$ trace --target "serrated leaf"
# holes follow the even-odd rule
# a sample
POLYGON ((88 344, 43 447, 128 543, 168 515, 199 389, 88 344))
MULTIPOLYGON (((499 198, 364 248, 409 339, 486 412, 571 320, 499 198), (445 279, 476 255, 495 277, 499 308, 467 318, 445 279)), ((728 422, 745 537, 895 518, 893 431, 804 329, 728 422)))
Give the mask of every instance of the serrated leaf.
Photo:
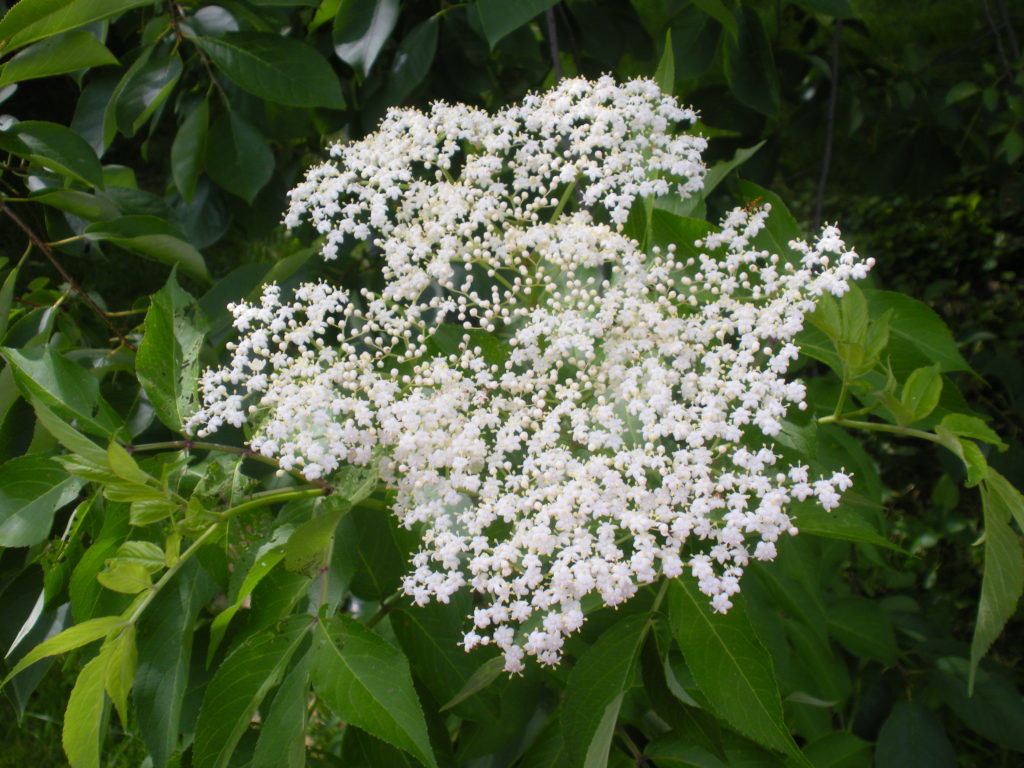
POLYGON ((658 768, 728 768, 725 764, 712 753, 702 747, 688 743, 671 732, 654 740, 644 748, 644 755, 652 760, 658 768))
POLYGON ((107 462, 113 472, 119 477, 127 482, 145 485, 154 479, 141 470, 136 462, 123 446, 116 441, 112 441, 109 445, 107 453, 107 462))
POLYGON ((241 736, 247 729, 257 708, 271 688, 279 682, 293 655, 305 637, 313 617, 298 617, 295 621, 287 623, 280 631, 273 630, 263 631, 248 638, 225 659, 207 687, 197 720, 193 750, 193 763, 196 768, 226 768, 241 736))
POLYGON ((936 313, 920 301, 901 293, 871 289, 862 289, 869 305, 872 316, 876 316, 888 309, 894 310, 890 326, 890 343, 889 352, 895 364, 901 356, 909 361, 923 356, 932 362, 939 364, 943 372, 972 370, 959 352, 951 333, 946 325, 936 313), (901 344, 894 349, 893 342, 897 341, 901 344), (907 355, 902 355, 903 350, 909 350, 907 355))
POLYGON ((20 52, 0 68, 0 87, 17 82, 75 72, 87 68, 112 64, 117 64, 117 59, 92 33, 82 30, 75 30, 42 40, 20 52))
POLYGON ((408 662, 403 654, 373 632, 346 615, 320 621, 315 630, 313 681, 318 694, 341 719, 407 752, 431 768, 438 768, 429 740, 423 711, 414 689, 408 662))
POLYGON ((87 663, 80 672, 69 698, 64 717, 62 732, 62 743, 71 768, 100 768, 100 746, 99 742, 104 708, 104 679, 106 671, 106 659, 100 654, 87 663))
POLYGON ((973 438, 996 446, 1001 450, 1005 450, 1007 446, 995 431, 990 428, 987 423, 980 418, 960 413, 949 413, 939 422, 942 426, 957 436, 973 438))
POLYGON ((84 484, 83 480, 70 476, 57 462, 42 456, 29 455, 13 459, 0 466, 0 547, 28 547, 43 541, 48 537, 55 512, 73 500, 84 484))
POLYGON ((132 540, 122 543, 118 548, 114 557, 122 561, 136 562, 152 573, 163 569, 166 560, 164 552, 159 545, 149 541, 132 540))
POLYGON ((329 64, 314 48, 298 40, 264 32, 228 32, 217 38, 197 37, 193 39, 224 74, 244 90, 268 101, 295 107, 325 107, 341 110, 345 105, 339 81, 329 64))
POLYGON ((555 4, 556 0, 520 0, 516 2, 508 2, 504 0, 478 0, 476 6, 481 26, 492 50, 500 40, 555 4))
POLYGON ((123 727, 128 728, 128 696, 134 681, 137 665, 137 651, 135 641, 136 625, 128 625, 108 641, 101 654, 105 660, 104 688, 116 708, 123 727))
POLYGON ((627 618, 611 625, 577 661, 570 674, 566 685, 562 716, 562 734, 570 758, 575 765, 606 765, 612 735, 624 693, 630 686, 635 665, 650 618, 645 614, 627 618))
POLYGON ((333 24, 333 46, 338 58, 359 72, 363 78, 367 77, 382 48, 391 34, 397 21, 399 8, 398 0, 340 0, 333 24))
POLYGON ((914 701, 899 701, 879 731, 875 752, 875 768, 953 768, 956 764, 955 753, 938 716, 923 705, 914 701))
POLYGON ((199 354, 209 324, 193 298, 177 284, 176 276, 172 273, 164 287, 152 296, 135 362, 136 372, 140 382, 161 421, 172 430, 180 431, 184 421, 195 407, 199 369, 199 354))
POLYGON ((954 711, 961 721, 981 736, 1003 747, 1024 754, 1024 698, 1014 682, 1011 670, 1002 670, 996 665, 976 669, 976 674, 969 692, 970 668, 968 660, 960 657, 944 657, 935 661, 935 670, 930 676, 930 682, 936 686, 943 701, 954 711))
POLYGON ((740 600, 735 600, 728 614, 712 614, 707 599, 689 579, 672 581, 669 590, 670 613, 673 632, 696 682, 717 713, 741 733, 768 747, 787 753, 799 766, 812 767, 794 742, 783 717, 782 703, 771 658, 753 629, 740 600))
POLYGON ((192 110, 181 124, 173 142, 170 155, 172 176, 179 192, 186 203, 190 203, 195 193, 197 181, 205 159, 209 118, 209 107, 207 99, 203 99, 196 108, 192 110))
POLYGON ((250 768, 306 768, 306 715, 312 653, 307 653, 286 676, 275 694, 271 707, 262 724, 250 768))
POLYGON ((115 592, 126 594, 136 594, 153 586, 150 571, 140 563, 129 561, 120 561, 113 559, 107 562, 107 567, 97 574, 97 579, 102 586, 115 592))
POLYGON ((1024 556, 1019 537, 1010 524, 1011 517, 1016 517, 1019 525, 1024 517, 1024 498, 1001 474, 990 469, 985 480, 980 485, 985 529, 984 548, 984 567, 978 612, 971 646, 969 687, 973 687, 978 664, 1014 613, 1024 589, 1024 556))
POLYGON ((125 620, 119 616, 105 616, 87 620, 74 625, 35 647, 20 660, 8 674, 0 685, 4 685, 22 670, 41 659, 70 651, 88 644, 107 635, 113 631, 125 625, 125 620))

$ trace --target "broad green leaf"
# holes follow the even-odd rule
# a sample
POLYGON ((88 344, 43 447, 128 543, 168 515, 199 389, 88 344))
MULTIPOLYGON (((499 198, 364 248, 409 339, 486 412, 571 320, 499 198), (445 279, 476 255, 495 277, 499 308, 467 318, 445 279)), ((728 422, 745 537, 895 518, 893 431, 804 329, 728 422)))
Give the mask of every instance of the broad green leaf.
POLYGON ((345 499, 332 496, 321 499, 317 513, 314 517, 298 526, 291 535, 284 548, 284 557, 285 567, 291 571, 300 571, 322 566, 339 521, 352 506, 345 499))
POLYGON ((70 695, 64 717, 62 732, 62 743, 71 768, 100 768, 100 737, 104 708, 104 680, 106 672, 107 660, 102 652, 86 664, 80 673, 70 695))
POLYGON ((117 63, 117 59, 92 33, 82 30, 74 30, 43 40, 20 52, 0 68, 0 87, 17 82, 75 72, 87 68, 117 63))
POLYGON ((690 578, 671 582, 669 593, 670 611, 673 633, 696 681, 716 712, 738 731, 760 743, 789 755, 797 764, 809 768, 810 764, 797 747, 783 718, 782 703, 771 658, 752 627, 741 600, 734 600, 734 605, 727 614, 712 614, 706 595, 701 594, 690 578))
POLYGON ((577 661, 570 674, 566 685, 561 722, 563 738, 573 765, 600 766, 606 765, 612 735, 624 692, 630 687, 636 662, 650 618, 645 614, 626 618, 612 625, 577 661))
POLYGON ((898 650, 892 625, 887 615, 876 601, 861 597, 851 596, 839 600, 828 607, 828 627, 831 635, 854 656, 873 659, 889 667, 895 666, 897 662, 898 650))
POLYGON ((408 662, 403 654, 369 629, 347 616, 337 616, 320 622, 315 629, 313 681, 318 694, 339 718, 411 754, 430 768, 438 768, 429 740, 423 711, 414 689, 408 662))
POLYGON ((732 13, 721 0, 694 0, 694 5, 696 6, 721 24, 723 28, 729 32, 731 39, 735 40, 737 38, 739 31, 736 19, 732 13))
POLYGON ((928 678, 936 686, 942 699, 967 726, 986 739, 1008 749, 1024 754, 1024 699, 1013 681, 1012 670, 1001 671, 996 665, 977 669, 972 689, 968 693, 968 683, 970 675, 968 660, 960 657, 944 657, 936 661, 935 670, 928 678))
POLYGON ((938 404, 942 389, 942 378, 937 364, 916 369, 908 378, 904 385, 901 393, 900 402, 907 410, 911 417, 910 423, 923 419, 929 415, 938 404))
POLYGON ((184 201, 189 204, 194 196, 197 182, 205 160, 209 118, 209 109, 208 100, 204 99, 188 115, 182 123, 171 147, 171 172, 176 186, 184 201))
POLYGON ((1000 474, 990 469, 987 477, 980 485, 982 500, 985 532, 984 541, 984 567, 978 613, 971 645, 969 685, 972 687, 979 662, 1002 631, 1006 623, 1016 610, 1018 602, 1024 590, 1024 555, 1019 538, 1010 523, 1011 517, 1016 517, 1019 524, 1024 516, 1021 494, 1000 474))
POLYGON ((779 85, 776 67, 774 63, 771 44, 767 37, 759 15, 753 7, 741 6, 734 11, 738 31, 735 37, 728 37, 725 46, 725 72, 732 94, 743 104, 767 115, 772 115, 777 111, 779 102, 779 85))
POLYGON ((784 258, 791 253, 789 246, 790 241, 803 238, 803 233, 798 223, 781 198, 775 193, 749 181, 741 179, 739 183, 739 190, 745 205, 753 204, 759 206, 770 204, 771 210, 766 220, 764 229, 753 238, 752 244, 759 248, 763 248, 784 258))
POLYGON ((361 74, 363 78, 367 77, 382 48, 393 30, 398 17, 399 5, 398 0, 341 0, 333 24, 333 43, 335 52, 339 58, 361 74))
POLYGON ((941 444, 957 456, 964 464, 967 475, 965 486, 969 488, 974 487, 985 479, 989 470, 988 463, 978 445, 972 440, 961 438, 941 424, 934 426, 934 434, 940 438, 941 444))
POLYGON ((129 516, 131 524, 137 526, 145 526, 165 519, 179 509, 180 505, 170 499, 164 498, 150 499, 137 500, 130 502, 130 509, 129 516))
POLYGON ((109 445, 107 453, 107 462, 113 472, 122 479, 128 482, 145 485, 155 479, 140 469, 137 463, 123 446, 118 441, 112 441, 109 445))
POLYGON ((853 511, 835 512, 827 512, 812 500, 796 505, 791 509, 796 525, 801 532, 838 540, 874 544, 898 552, 904 551, 884 537, 866 520, 853 511))
POLYGON ((443 712, 452 708, 490 686, 500 675, 504 668, 504 659, 500 656, 496 656, 485 662, 476 669, 457 694, 445 703, 439 711, 443 712))
POLYGON ((195 404, 199 371, 199 356, 208 323, 192 297, 178 285, 173 272, 164 287, 153 295, 143 328, 143 335, 135 360, 136 373, 160 420, 173 431, 181 431, 183 422, 191 413, 195 404))
MULTIPOLYGON (((314 48, 298 40, 264 32, 231 32, 218 38, 198 37, 193 39, 223 72, 242 89, 269 101, 294 107, 325 107, 341 110, 345 105, 339 81, 329 64, 314 48)), ((256 158, 250 158, 248 162, 256 162, 256 158)))
POLYGON ((654 79, 663 93, 672 94, 674 90, 675 76, 675 66, 672 45, 671 28, 666 33, 663 53, 654 76, 654 79))
POLYGON ((945 102, 947 106, 960 101, 971 96, 980 91, 978 85, 972 82, 965 81, 952 86, 946 95, 945 102))
POLYGON ((118 548, 115 554, 115 558, 124 561, 136 562, 152 573, 162 570, 166 563, 166 557, 162 548, 153 542, 133 540, 122 543, 118 548))
POLYGON ((30 194, 30 199, 90 221, 113 218, 120 215, 120 211, 116 205, 107 198, 71 189, 45 189, 37 193, 30 194))
POLYGON ((135 7, 150 4, 150 0, 20 0, 0 21, 0 51, 9 51, 40 39, 53 36, 118 14, 135 7))
POLYGON ((139 67, 132 67, 119 87, 114 106, 114 113, 118 129, 124 135, 130 137, 138 131, 168 97, 182 74, 183 66, 180 57, 176 54, 158 50, 139 67))
POLYGON ((209 177, 219 186, 251 204, 257 194, 267 183, 273 174, 274 162, 273 154, 264 137, 235 111, 220 117, 212 126, 207 140, 206 166, 209 177))
POLYGON ((644 755, 653 761, 658 768, 728 768, 725 764, 712 753, 702 747, 688 743, 684 740, 679 738, 675 733, 669 732, 648 744, 644 749, 644 755))
POLYGON ((128 625, 107 642, 100 655, 106 659, 104 682, 105 690, 115 706, 123 726, 128 727, 128 696, 134 682, 137 665, 136 632, 135 625, 128 625))
POLYGON ((825 14, 840 19, 852 18, 854 13, 847 0, 794 0, 800 5, 811 11, 825 14))
POLYGON ((22 547, 31 546, 45 540, 49 534, 55 512, 73 500, 85 482, 79 478, 72 477, 53 460, 42 456, 32 455, 12 459, 0 466, 0 547, 22 547))
MULTIPOLYGON (((717 163, 708 170, 704 180, 704 186, 700 194, 706 198, 728 175, 754 155, 764 146, 765 142, 761 141, 751 147, 738 148, 731 159, 717 163)), ((750 200, 746 201, 748 205, 757 196, 753 196, 750 200)))
POLYGON ((437 50, 439 21, 436 16, 432 16, 416 26, 404 37, 395 54, 395 58, 388 72, 388 78, 384 93, 384 99, 389 104, 399 104, 405 101, 430 70, 437 50))
POLYGON ((137 562, 112 559, 104 570, 97 573, 97 579, 102 586, 113 591, 125 594, 136 594, 151 587, 152 583, 151 573, 146 567, 137 562))
POLYGON ((92 147, 78 134, 69 128, 55 123, 40 121, 25 121, 16 124, 0 134, 0 148, 27 158, 45 168, 79 180, 89 185, 102 188, 104 184, 101 165, 92 147))
POLYGON ((871 748, 869 743, 845 731, 832 731, 804 746, 804 752, 815 768, 861 768, 871 763, 871 748))
POLYGON ((239 740, 248 727, 256 710, 270 689, 279 682, 292 657, 305 637, 310 625, 311 617, 297 617, 280 629, 261 632, 248 638, 225 659, 207 687, 197 720, 193 750, 193 763, 196 768, 225 768, 239 740))
POLYGON ((159 261, 170 266, 176 266, 192 277, 203 282, 209 282, 210 278, 203 256, 187 240, 186 236, 164 219, 148 215, 130 215, 91 224, 86 228, 83 234, 89 240, 111 243, 130 252, 159 261))
POLYGON ((980 418, 960 413, 949 413, 940 422, 941 426, 958 436, 971 438, 997 446, 1001 450, 1005 450, 1007 446, 995 431, 990 428, 987 423, 980 418))
POLYGON ((477 0, 476 6, 482 29, 492 50, 500 40, 555 4, 556 0, 520 0, 516 2, 508 2, 504 0, 477 0))
POLYGON ((888 309, 894 310, 889 330, 891 338, 889 349, 894 365, 903 359, 909 361, 923 356, 929 361, 939 364, 943 372, 972 370, 961 355, 947 326, 936 313, 920 301, 901 293, 869 289, 862 289, 868 301, 872 316, 876 316, 888 309))
POLYGON ((188 682, 193 638, 193 624, 199 611, 217 592, 216 586, 193 560, 188 560, 178 573, 157 595, 139 621, 137 643, 139 660, 133 695, 138 726, 155 768, 164 768, 177 743, 183 703, 188 682))
POLYGON ((250 768, 306 768, 306 717, 312 652, 305 655, 286 676, 275 694, 269 713, 263 720, 250 768))
POLYGON ((34 648, 20 660, 8 674, 0 685, 4 685, 22 670, 41 659, 70 651, 88 644, 107 635, 126 624, 122 616, 105 616, 84 621, 70 627, 54 637, 48 639, 34 648))
POLYGON ((895 706, 879 732, 875 750, 875 768, 954 768, 956 760, 953 748, 938 716, 922 704, 915 701, 899 701, 895 706))

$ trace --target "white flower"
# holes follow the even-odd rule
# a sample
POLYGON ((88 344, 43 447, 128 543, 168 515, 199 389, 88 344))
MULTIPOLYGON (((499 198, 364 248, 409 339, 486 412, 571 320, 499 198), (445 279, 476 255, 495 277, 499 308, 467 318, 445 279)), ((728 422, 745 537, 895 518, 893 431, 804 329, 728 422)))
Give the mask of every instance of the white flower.
POLYGON ((292 193, 287 224, 310 220, 326 237, 323 255, 331 259, 349 238, 366 239, 381 258, 384 288, 354 296, 322 282, 301 286, 290 301, 269 285, 258 304, 231 306, 240 337, 228 366, 203 374, 204 407, 187 425, 202 436, 224 424, 251 421, 253 449, 313 479, 380 456, 383 479, 397 491, 394 512, 406 526, 423 525, 423 541, 402 586, 416 603, 447 599, 466 584, 485 598, 462 642, 467 649, 492 643, 503 651, 508 671, 519 671, 527 654, 544 664, 558 664, 565 638, 584 623, 581 600, 596 593, 607 606, 626 602, 644 584, 689 571, 716 611, 727 611, 749 559, 771 560, 781 535, 796 533, 785 505, 813 495, 829 510, 852 481, 843 472, 811 481, 805 467, 783 467, 771 444, 790 405, 803 406, 805 388, 784 376, 799 350, 793 341, 821 293, 841 294, 872 265, 846 249, 836 227, 826 227, 814 243, 793 242, 790 253, 770 254, 754 246, 770 209, 730 211, 690 258, 677 257, 675 245, 645 253, 623 230, 636 197, 701 189, 703 139, 674 130, 696 117, 644 79, 619 85, 606 77, 594 82, 571 80, 493 116, 467 107, 436 104, 429 114, 393 109, 375 135, 330 149, 335 162, 314 168, 292 193))

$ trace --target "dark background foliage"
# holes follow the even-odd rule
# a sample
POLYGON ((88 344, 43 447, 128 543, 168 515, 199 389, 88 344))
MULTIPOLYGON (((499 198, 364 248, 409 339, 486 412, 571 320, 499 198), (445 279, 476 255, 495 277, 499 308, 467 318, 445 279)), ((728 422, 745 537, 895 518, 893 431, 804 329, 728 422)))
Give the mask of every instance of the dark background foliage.
MULTIPOLYGON (((840 222, 847 240, 877 260, 872 286, 916 295, 945 320, 971 370, 951 374, 966 409, 986 419, 1010 447, 986 458, 1018 487, 1024 487, 1024 320, 1019 276, 1024 248, 1024 59, 1021 55, 1022 9, 1010 0, 481 0, 224 0, 218 4, 79 0, 77 23, 22 41, 0 22, 0 151, 0 257, 5 261, 0 298, 3 346, 23 351, 46 346, 90 373, 136 443, 175 439, 138 384, 134 359, 153 297, 172 271, 210 323, 202 362, 215 362, 229 328, 225 305, 270 280, 293 283, 316 274, 352 287, 375 284, 375 267, 365 248, 351 248, 326 267, 316 256, 313 232, 280 227, 287 191, 330 141, 371 133, 388 107, 449 100, 497 108, 572 75, 652 76, 671 45, 675 95, 700 111, 709 166, 757 148, 706 200, 709 215, 752 201, 747 181, 779 194, 806 232, 823 220, 840 222)), ((966 694, 967 662, 981 584, 983 512, 975 492, 963 489, 964 465, 946 451, 874 432, 859 441, 836 435, 828 452, 855 467, 866 519, 893 548, 800 536, 775 564, 750 572, 746 608, 782 680, 786 723, 814 766, 1012 766, 1024 759, 1024 710, 1019 687, 1024 624, 1019 607, 981 666, 973 697, 966 694)), ((644 649, 614 734, 609 765, 705 766, 782 765, 784 760, 702 698, 702 682, 660 629, 644 649)), ((495 711, 488 719, 436 713, 460 688, 422 671, 416 620, 401 606, 382 626, 410 657, 434 742, 446 766, 568 766, 558 720, 569 670, 532 671, 523 679, 497 681, 474 701, 495 711)), ((0 632, 9 646, 44 588, 46 616, 59 627, 68 608, 87 598, 87 557, 100 569, 113 523, 92 516, 81 539, 59 540, 67 510, 57 515, 50 542, 0 549, 0 632)), ((59 724, 74 678, 88 659, 73 655, 30 680, 19 677, 0 706, 0 765, 63 765, 59 724)), ((310 713, 309 764, 385 766, 419 764, 319 708, 310 713)), ((0 375, 0 461, 46 453, 56 447, 7 367, 0 375)), ((110 720, 102 765, 142 765, 150 746, 134 722, 125 730, 110 720)), ((400 573, 404 543, 357 520, 369 563, 400 573)), ((653 592, 613 617, 595 615, 572 655, 604 649, 613 623, 650 608, 653 592)), ((823 362, 807 362, 821 392, 838 388, 823 362)), ((354 593, 380 601, 365 571, 355 572, 354 593)), ((88 598, 111 604, 93 616, 123 609, 109 593, 88 598)), ((480 664, 451 661, 467 678, 480 664)), ((254 726, 239 751, 251 755, 254 726)), ((439 608, 429 619, 451 630, 439 608)), ((188 751, 171 759, 191 765, 188 751)))

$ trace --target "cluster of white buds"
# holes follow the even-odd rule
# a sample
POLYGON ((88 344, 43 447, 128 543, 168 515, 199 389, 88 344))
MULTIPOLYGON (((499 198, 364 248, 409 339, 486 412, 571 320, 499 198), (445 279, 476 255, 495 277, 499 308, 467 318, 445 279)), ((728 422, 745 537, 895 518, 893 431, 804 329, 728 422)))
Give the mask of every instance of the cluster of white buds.
POLYGON ((560 661, 564 640, 584 623, 584 598, 595 595, 612 607, 632 597, 641 585, 689 572, 717 611, 727 611, 748 561, 773 559, 780 536, 797 532, 785 509, 791 500, 813 497, 830 510, 851 481, 843 472, 812 480, 805 466, 784 466, 771 446, 789 406, 804 407, 804 384, 784 375, 799 351, 792 341, 821 293, 841 294, 872 265, 847 249, 833 226, 811 243, 793 242, 785 255, 759 250, 752 244, 770 211, 736 209, 684 259, 671 246, 646 252, 623 231, 635 199, 674 191, 685 196, 702 187, 704 140, 677 131, 696 117, 645 79, 619 85, 605 77, 599 81, 572 80, 493 116, 462 106, 435 105, 430 113, 393 109, 374 136, 330 150, 339 161, 313 169, 292 193, 287 224, 310 220, 325 237, 324 255, 331 259, 348 236, 367 241, 382 258, 385 288, 353 295, 324 283, 302 285, 290 300, 268 285, 259 304, 231 306, 240 336, 229 364, 202 376, 204 406, 187 425, 202 436, 224 424, 251 424, 251 448, 312 479, 328 477, 342 465, 379 461, 383 478, 396 492, 394 515, 423 534, 403 589, 418 603, 447 599, 467 585, 482 597, 464 646, 497 645, 510 672, 519 671, 527 654, 548 665, 560 661))

